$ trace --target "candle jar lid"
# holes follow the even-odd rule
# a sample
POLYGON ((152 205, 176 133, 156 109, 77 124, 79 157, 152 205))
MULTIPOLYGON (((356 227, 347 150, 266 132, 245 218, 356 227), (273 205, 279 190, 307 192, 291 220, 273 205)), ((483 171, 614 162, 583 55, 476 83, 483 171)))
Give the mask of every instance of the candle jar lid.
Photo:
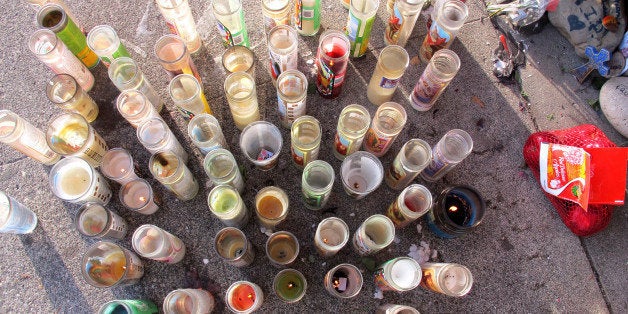
POLYGON ((297 302, 302 299, 306 292, 307 288, 307 282, 305 276, 300 272, 294 269, 284 269, 276 275, 273 281, 273 288, 278 297, 284 301, 284 302, 291 303, 297 302))

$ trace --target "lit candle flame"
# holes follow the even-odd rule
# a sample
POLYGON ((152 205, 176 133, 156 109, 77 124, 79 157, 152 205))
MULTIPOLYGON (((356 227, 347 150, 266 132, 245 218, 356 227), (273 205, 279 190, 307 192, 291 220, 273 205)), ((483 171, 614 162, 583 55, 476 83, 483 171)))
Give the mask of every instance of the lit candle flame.
POLYGON ((146 201, 146 197, 142 196, 140 196, 139 199, 141 202, 145 202, 146 201))
POLYGON ((456 212, 458 209, 458 207, 456 206, 450 206, 449 211, 454 212, 456 212))
POLYGON ((253 294, 249 294, 246 296, 250 299, 253 299, 254 295, 253 297, 253 294))
POLYGON ((326 243, 328 243, 328 240, 325 238, 323 238, 323 242, 326 243))
POLYGON ((333 280, 333 287, 336 288, 338 287, 340 283, 339 280, 335 279, 337 280, 333 280))
POLYGON ((289 290, 290 289, 291 289, 295 286, 294 283, 290 282, 290 284, 289 282, 287 286, 289 290))

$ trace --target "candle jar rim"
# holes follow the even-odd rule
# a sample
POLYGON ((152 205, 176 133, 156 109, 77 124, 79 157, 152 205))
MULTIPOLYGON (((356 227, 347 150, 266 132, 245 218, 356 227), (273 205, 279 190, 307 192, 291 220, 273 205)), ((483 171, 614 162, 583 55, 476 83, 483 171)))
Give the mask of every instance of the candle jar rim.
POLYGON ((398 203, 398 207, 408 216, 412 219, 417 219, 425 214, 430 210, 432 206, 433 200, 430 190, 426 187, 420 184, 412 184, 403 189, 395 201, 398 203), (417 191, 425 196, 427 204, 430 204, 423 211, 417 212, 410 210, 405 204, 405 200, 407 195, 413 191, 417 191))
POLYGON ((18 131, 23 128, 23 124, 24 124, 23 120, 20 116, 13 112, 9 110, 5 109, 0 109, 0 122, 3 126, 2 131, 0 134, 0 141, 6 143, 11 142, 19 137, 22 132, 18 131), (12 129, 7 132, 3 130, 7 127, 3 125, 7 122, 11 123, 12 129))
MULTIPOLYGON (((347 294, 341 293, 332 288, 331 289, 327 289, 333 296, 341 298, 351 298, 357 296, 360 292, 362 288, 363 284, 363 277, 361 271, 355 266, 351 264, 347 263, 343 263, 337 265, 328 271, 324 279, 326 282, 331 280, 333 275, 340 270, 348 272, 355 275, 358 280, 358 283, 353 283, 357 289, 351 289, 354 290, 351 294, 347 294)), ((349 276, 349 274, 346 275, 349 276)))
POLYGON ((243 201, 241 196, 236 188, 230 185, 226 184, 220 184, 211 189, 207 197, 207 203, 210 210, 213 214, 217 216, 221 219, 228 219, 237 216, 239 211, 238 209, 244 206, 243 201), (212 205, 212 200, 218 192, 225 189, 229 190, 235 194, 237 199, 237 203, 226 211, 222 211, 218 214, 212 205))
MULTIPOLYGON (((279 154, 281 151, 283 144, 283 139, 278 127, 271 123, 266 121, 256 121, 247 125, 241 132, 239 141, 240 147, 242 151, 247 159, 255 164, 269 164, 278 158, 279 154), (251 157, 248 150, 244 146, 244 139, 246 135, 260 128, 265 128, 271 135, 275 135, 278 139, 278 146, 274 153, 275 154, 271 157, 262 161, 258 161, 256 157, 251 157)), ((241 72, 235 72, 238 73, 243 73, 241 72)))
POLYGON ((137 128, 136 132, 139 139, 141 143, 152 148, 157 147, 161 143, 166 142, 170 135, 170 130, 163 119, 159 117, 153 117, 142 122, 137 128), (147 141, 143 135, 150 132, 146 132, 149 126, 158 127, 160 132, 163 132, 161 137, 155 137, 155 140, 151 142, 147 141))
POLYGON ((254 200, 255 204, 256 214, 261 217, 262 217, 266 220, 275 221, 280 221, 284 219, 287 215, 289 210, 289 198, 286 192, 282 189, 278 187, 274 186, 266 186, 258 191, 256 195, 254 200), (258 209, 260 201, 267 195, 271 195, 279 200, 282 205, 282 212, 280 216, 276 218, 263 217, 260 213, 258 209), (278 194, 279 197, 275 197, 276 196, 272 194, 278 194))
POLYGON ((53 166, 49 174, 49 184, 54 194, 58 197, 62 199, 72 203, 76 202, 84 196, 89 191, 90 191, 95 182, 96 181, 92 179, 96 176, 96 171, 88 162, 83 159, 78 157, 74 157, 70 156, 62 159, 53 166), (72 198, 62 198, 59 193, 60 193, 59 189, 56 186, 57 179, 56 178, 59 174, 60 170, 64 169, 64 167, 70 166, 73 164, 79 166, 88 173, 89 177, 89 184, 87 188, 78 195, 72 198))
POLYGON ((344 33, 338 30, 329 29, 322 33, 319 39, 319 43, 318 50, 322 52, 321 54, 325 59, 330 61, 337 62, 347 59, 350 53, 350 47, 351 45, 348 37, 344 33), (324 46, 325 40, 332 39, 337 38, 345 44, 344 49, 345 47, 345 54, 341 56, 337 57, 330 57, 322 47, 324 46))
MULTIPOLYGON (((401 72, 401 76, 409 65, 410 59, 406 49, 398 45, 388 45, 382 49, 378 58, 378 64, 381 64, 382 68, 387 72, 401 72), (388 66, 383 62, 382 57, 385 53, 390 53, 402 58, 403 62, 401 67, 397 68, 392 68, 388 66), (379 61, 382 60, 382 62, 379 61)), ((398 0, 401 1, 403 0, 398 0)))
POLYGON ((60 73, 55 75, 47 82, 46 87, 46 94, 49 101, 56 105, 61 105, 65 104, 74 98, 79 92, 81 88, 74 77, 68 74, 64 73, 60 73), (69 96, 65 99, 58 101, 52 95, 53 92, 52 89, 56 84, 60 84, 64 86, 64 90, 70 91, 69 96), (68 86, 71 90, 66 89, 68 86))
POLYGON ((374 117, 371 122, 372 126, 376 126, 376 129, 384 134, 394 136, 400 133, 407 121, 407 114, 403 106, 396 102, 385 102, 379 106, 376 112, 374 117), (381 122, 382 117, 387 117, 391 115, 390 113, 394 114, 398 112, 401 121, 395 121, 393 128, 388 129, 384 129, 385 126, 381 122))
POLYGON ((87 35, 87 44, 91 50, 100 55, 115 52, 120 44, 120 40, 114 28, 109 25, 103 24, 95 26, 91 29, 87 35), (99 35, 104 35, 113 42, 108 46, 102 49, 97 49, 94 44, 95 39, 99 35))
POLYGON ((485 212, 486 205, 484 200, 478 190, 471 186, 467 185, 454 185, 446 188, 441 192, 433 209, 434 210, 437 204, 439 208, 440 207, 445 208, 446 197, 449 193, 455 189, 462 189, 472 193, 479 202, 476 215, 476 221, 471 225, 467 226, 463 226, 456 223, 446 214, 440 216, 448 223, 455 225, 459 229, 463 231, 461 232, 466 232, 480 224, 483 219, 485 212))
POLYGON ((306 115, 296 118, 292 124, 290 135, 292 143, 305 149, 313 148, 320 145, 320 141, 322 136, 322 131, 319 120, 312 116, 306 115), (297 126, 301 126, 301 124, 305 124, 312 125, 316 132, 317 133, 315 138, 309 142, 305 142, 299 141, 298 131, 297 126))
POLYGON ((364 238, 372 238, 366 235, 366 230, 367 226, 375 222, 379 221, 384 223, 387 230, 390 235, 386 238, 384 242, 378 243, 373 239, 370 239, 376 247, 371 249, 371 253, 375 253, 375 251, 381 250, 389 245, 393 242, 395 235, 395 227, 393 222, 387 217, 383 215, 379 214, 374 214, 364 220, 364 222, 360 225, 356 231, 356 234, 360 233, 364 233, 364 238))
POLYGON ((289 52, 298 48, 298 34, 295 28, 290 25, 286 25, 280 24, 282 25, 277 25, 272 28, 268 33, 266 37, 268 45, 269 50, 275 52, 279 54, 288 54, 289 52), (287 47, 280 48, 273 45, 273 41, 272 39, 274 35, 283 35, 282 32, 285 32, 285 36, 291 38, 291 45, 287 47))
POLYGON ((467 281, 465 283, 463 288, 459 291, 449 289, 445 283, 446 277, 444 276, 439 276, 438 281, 439 286, 447 295, 454 296, 463 296, 467 294, 472 288, 474 280, 473 281, 473 276, 470 270, 465 266, 460 264, 454 263, 426 263, 429 264, 434 264, 443 266, 442 272, 443 271, 453 268, 459 268, 466 273, 467 277, 467 281))
POLYGON ((230 285, 226 292, 226 302, 227 306, 232 312, 237 313, 248 313, 252 312, 251 309, 257 309, 263 301, 264 297, 263 292, 260 287, 256 284, 252 282, 240 280, 235 282, 230 285), (245 310, 239 310, 233 307, 231 303, 231 295, 235 289, 241 285, 245 285, 253 289, 255 294, 255 300, 251 306, 251 307, 245 310))
POLYGON ((368 130, 370 126, 371 122, 371 117, 369 111, 365 107, 358 104, 351 104, 344 107, 341 112, 339 116, 337 127, 338 130, 343 130, 343 132, 355 135, 365 134, 368 130), (361 119, 365 121, 364 125, 361 129, 354 131, 346 132, 345 124, 343 120, 344 116, 348 114, 355 115, 357 111, 365 118, 361 119))
POLYGON ((306 185, 310 189, 316 192, 324 192, 328 190, 333 186, 335 179, 335 173, 333 168, 330 164, 323 160, 314 160, 307 164, 304 168, 302 178, 302 185, 306 185), (309 173, 309 170, 315 167, 320 167, 326 170, 331 174, 329 182, 325 187, 321 188, 317 188, 313 187, 307 182, 306 173, 309 173))
POLYGON ((126 173, 120 176, 116 176, 108 171, 107 167, 104 167, 105 162, 116 155, 116 153, 120 153, 127 157, 128 164, 123 165, 127 167, 127 170, 134 170, 133 158, 132 157, 128 150, 120 147, 115 147, 117 148, 112 148, 106 151, 102 158, 101 162, 101 166, 100 168, 102 173, 107 177, 114 180, 123 177, 126 173))
POLYGON ((291 1, 289 0, 284 0, 285 4, 284 6, 277 9, 274 9, 270 7, 267 3, 269 1, 263 0, 262 1, 262 8, 272 14, 276 15, 282 13, 282 11, 286 10, 290 10, 290 5, 291 1))
POLYGON ((158 151, 150 157, 149 162, 149 169, 151 173, 158 181, 163 182, 169 183, 173 181, 177 178, 177 175, 181 175, 183 171, 183 168, 185 165, 182 159, 176 154, 172 152, 168 151, 158 151), (155 166, 157 162, 164 164, 159 161, 162 160, 166 161, 170 164, 174 164, 174 170, 171 174, 167 176, 163 176, 159 175, 155 166))
MULTIPOLYGON (((402 287, 397 284, 394 280, 394 278, 387 278, 387 283, 394 289, 399 292, 412 290, 419 286, 422 278, 422 272, 420 264, 414 259, 406 256, 401 256, 390 260, 381 265, 378 269, 383 269, 386 274, 388 269, 391 273, 394 265, 400 261, 404 260, 409 262, 415 266, 414 279, 409 287, 402 287)), ((404 274, 406 278, 408 276, 404 274)))
POLYGON ((245 46, 235 45, 237 46, 231 46, 224 51, 221 58, 222 64, 225 69, 232 74, 236 72, 231 72, 228 68, 226 64, 229 60, 226 58, 234 54, 240 53, 244 54, 244 58, 248 61, 250 60, 250 66, 243 72, 248 72, 252 68, 254 68, 255 64, 255 55, 253 51, 249 48, 245 46))
POLYGON ((227 97, 232 99, 238 102, 241 102, 249 98, 252 98, 255 93, 256 89, 255 81, 253 77, 249 73, 242 71, 237 71, 239 72, 234 72, 230 74, 225 78, 224 85, 224 89, 227 97), (250 83, 251 87, 250 89, 247 88, 244 96, 240 97, 236 97, 230 93, 230 85, 237 82, 238 86, 243 85, 237 81, 242 80, 242 78, 250 83))
POLYGON ((166 1, 160 0, 155 1, 160 8, 170 9, 174 9, 178 7, 184 3, 184 0, 168 0, 166 1))
POLYGON ((108 226, 112 220, 112 216, 109 210, 102 205, 98 203, 88 202, 80 206, 75 217, 75 225, 78 231, 82 234, 89 237, 96 238, 102 237, 108 230, 108 226), (107 219, 106 220, 105 225, 101 231, 93 234, 88 233, 81 227, 82 217, 87 211, 91 210, 91 206, 96 207, 104 213, 105 213, 107 219))
POLYGON ((201 291, 205 293, 210 296, 211 306, 208 312, 212 312, 214 304, 214 299, 212 295, 207 291, 201 288, 195 289, 188 288, 186 289, 176 289, 169 292, 164 299, 162 309, 164 313, 181 313, 177 311, 173 311, 171 307, 177 308, 178 299, 182 296, 194 301, 191 302, 191 309, 190 313, 202 313, 198 306, 203 306, 204 302, 199 302, 199 296, 192 293, 194 290, 201 291))
MULTIPOLYGON (((454 51, 447 49, 441 49, 436 51, 430 60, 428 65, 433 72, 435 77, 442 77, 446 81, 453 79, 459 70, 461 65, 461 62, 458 55, 454 51), (451 70, 449 71, 443 71, 445 70, 451 70)), ((456 0, 448 0, 451 1, 458 1, 456 0)))
POLYGON ((278 231, 271 234, 268 238, 265 245, 265 249, 268 257, 273 264, 285 266, 290 264, 294 262, 297 258, 300 252, 300 246, 297 237, 292 233, 288 231, 278 231), (291 242, 294 242, 294 256, 290 259, 284 262, 277 261, 268 254, 269 250, 271 246, 271 242, 279 236, 283 236, 291 242))
POLYGON ((419 139, 414 138, 407 141, 402 147, 399 153, 405 162, 403 162, 403 167, 407 167, 414 171, 419 171, 423 169, 431 162, 432 158, 432 150, 430 145, 425 140, 419 139), (414 163, 412 158, 408 155, 414 152, 413 148, 418 146, 424 149, 427 157, 422 164, 418 164, 414 163), (413 149, 412 152, 408 150, 413 149))
MULTIPOLYGON (((117 86, 123 85, 127 85, 135 80, 142 72, 137 64, 132 58, 128 57, 120 57, 113 60, 112 59, 108 69, 108 75, 112 82, 117 86), (114 76, 115 72, 118 68, 126 70, 121 74, 123 75, 114 76), (127 75, 128 71, 124 68, 128 68, 133 71, 133 75, 127 75), (117 79, 121 76, 122 80, 117 79)), ((124 88, 118 88, 122 90, 124 88)))
POLYGON ((157 253, 163 249, 166 244, 167 239, 166 236, 165 231, 161 228, 151 224, 144 224, 137 227, 132 236, 131 242, 133 250, 143 257, 147 258, 151 258, 157 256, 157 253), (154 240, 158 240, 159 244, 152 252, 144 252, 140 250, 139 243, 141 239, 139 238, 142 233, 146 236, 149 230, 155 230, 158 234, 158 238, 154 240))
POLYGON ((378 178, 373 178, 369 181, 369 185, 366 190, 361 192, 355 191, 351 189, 354 193, 364 196, 372 192, 378 188, 383 180, 384 174, 383 166, 380 160, 376 156, 371 153, 364 151, 358 151, 348 156, 342 161, 341 166, 340 172, 342 181, 345 188, 350 188, 350 184, 346 181, 346 177, 343 173, 343 169, 346 169, 351 166, 352 162, 358 158, 366 158, 372 160, 379 171, 375 172, 378 174, 378 178), (370 183, 376 180, 375 184, 370 183))
MULTIPOLYGON (((307 97, 307 90, 308 82, 306 77, 303 73, 298 70, 294 69, 290 69, 282 72, 277 78, 276 84, 277 86, 277 93, 282 99, 286 99, 292 102, 299 102, 307 97), (285 93, 281 88, 281 83, 285 80, 289 80, 287 79, 299 80, 298 85, 299 83, 300 91, 297 96, 290 96, 285 93)), ((296 118, 293 124, 296 122, 296 118)), ((304 116, 298 117, 300 118, 304 116)))
POLYGON ((126 207, 132 210, 136 210, 136 211, 141 209, 148 204, 153 197, 154 193, 148 181, 142 178, 138 178, 128 182, 121 186, 120 190, 118 194, 120 202, 126 207), (142 205, 138 206, 131 206, 124 200, 124 196, 127 192, 132 186, 140 184, 146 187, 149 193, 145 201, 142 205))
POLYGON ((160 37, 156 42, 154 48, 154 53, 159 62, 167 64, 173 64, 178 62, 185 58, 189 54, 186 43, 180 36, 172 34, 167 34, 160 37), (179 44, 182 48, 180 55, 174 56, 173 59, 165 59, 160 56, 160 49, 164 48, 167 44, 172 43, 179 44))
POLYGON ((62 30, 68 23, 68 18, 67 14, 63 8, 59 5, 52 3, 48 3, 41 6, 38 11, 36 15, 36 19, 39 26, 43 28, 48 29, 56 33, 62 30), (46 16, 51 13, 55 12, 55 11, 59 12, 61 16, 59 21, 53 25, 44 25, 46 16))
POLYGON ((426 0, 399 0, 400 3, 404 3, 402 5, 404 6, 409 16, 415 14, 421 10, 426 0))
POLYGON ((448 0, 446 1, 441 1, 440 5, 435 8, 433 12, 433 20, 437 21, 441 25, 453 30, 456 30, 462 27, 468 16, 468 6, 464 2, 457 0, 448 0), (453 20, 448 17, 445 11, 450 8, 455 9, 460 16, 460 20, 453 20))
POLYGON ((92 286, 99 288, 109 288, 119 286, 124 279, 128 273, 129 269, 128 264, 131 259, 128 250, 121 246, 117 244, 107 241, 98 241, 90 246, 87 250, 83 255, 81 261, 81 272, 86 282, 92 286), (97 281, 92 278, 89 274, 89 270, 87 270, 87 264, 90 258, 90 254, 94 254, 93 250, 100 250, 106 253, 105 249, 115 250, 124 253, 124 271, 121 277, 114 283, 110 285, 105 284, 97 281))
MULTIPOLYGON (((242 4, 240 0, 212 0, 211 2, 212 10, 219 15, 225 16, 234 14, 240 10, 241 10, 242 6, 242 4), (236 5, 232 10, 228 11, 221 10, 217 8, 216 3, 221 1, 229 4, 236 4, 236 5)), ((226 7, 230 7, 230 5, 229 6, 226 7)))
POLYGON ((287 303, 294 303, 299 301, 305 296, 307 288, 307 280, 303 274, 299 271, 291 268, 287 268, 282 270, 276 274, 273 280, 273 289, 278 297, 282 300, 287 303), (281 279, 281 276, 287 274, 285 273, 294 274, 301 280, 303 286, 303 290, 297 298, 293 299, 289 299, 285 298, 277 292, 278 289, 279 279, 281 279))
POLYGON ((58 47, 56 46, 62 45, 62 42, 57 38, 55 33, 48 29, 39 29, 32 33, 29 39, 28 45, 31 52, 37 56, 43 56, 47 55, 53 51, 58 47), (37 49, 39 45, 36 45, 40 42, 44 40, 52 46, 50 48, 45 50, 43 49, 37 49))
POLYGON ((138 90, 129 89, 121 92, 116 99, 116 106, 121 115, 126 116, 133 118, 141 115, 143 111, 147 108, 147 104, 148 106, 150 101, 149 101, 145 94, 138 90), (126 113, 122 114, 124 106, 123 105, 131 99, 136 101, 137 103, 141 104, 141 109, 137 111, 137 113, 132 114, 126 113))
POLYGON ((459 129, 452 129, 445 134, 437 144, 438 145, 442 145, 447 146, 447 143, 445 141, 455 135, 462 137, 463 140, 467 146, 467 149, 461 154, 451 154, 449 149, 445 147, 439 151, 444 155, 444 157, 448 159, 454 163, 458 163, 465 159, 472 151, 473 147, 473 140, 470 135, 466 131, 459 129), (444 144, 440 144, 442 140, 444 144))
POLYGON ((350 232, 349 228, 345 221, 340 218, 336 217, 328 217, 320 221, 315 232, 315 236, 317 237, 320 235, 320 231, 324 223, 339 223, 342 229, 347 232, 343 232, 343 241, 336 245, 330 245, 322 241, 319 241, 318 244, 324 247, 329 250, 340 250, 348 243, 350 236, 349 237, 350 232))
POLYGON ((350 0, 350 11, 352 8, 354 12, 357 12, 362 14, 368 16, 374 15, 377 11, 379 6, 379 1, 377 0, 350 0), (364 5, 364 9, 359 9, 355 6, 354 5, 355 2, 362 2, 362 1, 366 2, 369 1, 374 3, 372 10, 366 11, 368 5, 364 5))
MULTIPOLYGON (((95 136, 95 132, 92 127, 83 116, 77 113, 67 112, 57 116, 52 119, 46 132, 46 139, 49 147, 56 153, 65 156, 73 156, 79 154, 85 147, 95 136), (69 123, 73 124, 77 124, 81 129, 85 131, 85 137, 80 146, 74 148, 74 144, 72 149, 59 147, 57 141, 65 142, 65 139, 61 139, 58 135, 69 123)), ((79 133, 76 131, 72 133, 79 133)))
POLYGON ((203 163, 203 167, 207 175, 212 179, 216 178, 220 181, 230 176, 234 169, 238 170, 237 167, 237 163, 233 155, 230 151, 223 148, 219 148, 208 152, 204 159, 203 163), (211 173, 210 168, 210 163, 216 158, 220 157, 225 155, 232 163, 232 167, 222 176, 216 176, 211 173))
POLYGON ((201 113, 195 115, 188 123, 187 130, 191 140, 195 145, 200 147, 204 144, 214 141, 221 142, 220 138, 224 138, 220 124, 216 117, 210 114, 205 113, 201 113), (210 139, 203 141, 199 139, 195 136, 193 131, 195 127, 199 126, 202 125, 208 125, 212 132, 212 136, 210 139))
POLYGON ((186 103, 191 101, 198 97, 202 91, 202 86, 194 76, 189 74, 179 74, 172 79, 168 85, 168 92, 170 96, 175 102, 180 103, 186 103), (193 83, 195 89, 194 93, 190 96, 186 98, 181 98, 174 92, 175 88, 174 84, 179 83, 182 85, 184 80, 187 80, 193 83))
POLYGON ((220 229, 214 238, 214 250, 221 258, 227 259, 231 261, 235 261, 243 258, 246 254, 242 254, 233 258, 229 258, 228 256, 223 255, 221 250, 218 249, 220 241, 230 233, 234 236, 234 233, 243 240, 243 245, 242 252, 246 252, 249 248, 249 242, 244 232, 236 227, 228 227, 230 226, 220 229))

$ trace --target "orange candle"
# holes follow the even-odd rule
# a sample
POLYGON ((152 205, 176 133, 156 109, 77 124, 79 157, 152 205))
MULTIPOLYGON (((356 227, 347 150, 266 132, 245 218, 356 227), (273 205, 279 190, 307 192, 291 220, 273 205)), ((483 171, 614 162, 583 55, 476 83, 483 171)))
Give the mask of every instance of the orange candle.
POLYGON ((253 283, 246 281, 239 281, 232 284, 227 291, 227 300, 228 306, 233 312, 240 313, 250 313, 260 308, 263 301, 263 293, 260 287, 253 283))

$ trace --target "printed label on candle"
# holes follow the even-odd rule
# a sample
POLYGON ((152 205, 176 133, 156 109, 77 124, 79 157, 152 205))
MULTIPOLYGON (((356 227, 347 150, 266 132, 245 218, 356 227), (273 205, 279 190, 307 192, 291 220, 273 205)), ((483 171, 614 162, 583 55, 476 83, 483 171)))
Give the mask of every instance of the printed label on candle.
POLYGON ((440 289, 440 288, 436 282, 435 271, 434 269, 427 268, 423 268, 422 271, 422 279, 420 283, 420 286, 427 289, 437 292, 444 293, 442 289, 440 289))
POLYGON ((420 78, 413 91, 413 98, 421 102, 418 105, 415 101, 414 104, 427 110, 431 109, 431 104, 435 99, 435 98, 446 85, 446 83, 435 80, 429 80, 424 72, 420 78))
POLYGON ((179 33, 174 19, 169 19, 164 16, 165 22, 167 27, 172 34, 179 35, 179 33))
POLYGON ((49 159, 53 159, 56 155, 50 148, 47 143, 44 136, 36 136, 41 133, 29 132, 24 132, 22 136, 18 138, 18 143, 33 150, 34 151, 39 153, 49 159))
POLYGON ((388 208, 386 212, 386 216, 391 219, 391 220, 395 225, 401 227, 401 226, 405 226, 409 220, 403 215, 401 210, 399 207, 397 200, 395 200, 388 208))
POLYGON ((346 34, 349 38, 351 43, 351 55, 354 57, 360 57, 364 55, 368 47, 368 43, 370 38, 370 34, 372 26, 375 16, 363 21, 354 16, 350 9, 349 20, 346 29, 346 34))
POLYGON ((278 96, 278 107, 280 115, 280 119, 289 123, 292 123, 297 118, 305 115, 306 108, 305 103, 305 99, 298 102, 285 102, 278 96))
POLYGON ((430 177, 434 177, 438 176, 442 172, 444 172, 455 165, 454 163, 446 163, 445 159, 440 150, 436 147, 433 151, 433 158, 431 162, 423 171, 424 174, 430 177))
POLYGON ((365 143, 367 150, 373 153, 380 153, 386 151, 388 147, 392 142, 392 137, 379 137, 373 129, 370 127, 365 137, 365 143))
MULTIPOLYGON (((226 49, 230 46, 242 45, 247 47, 249 46, 248 35, 245 29, 240 30, 234 33, 217 19, 217 26, 222 39, 223 45, 226 49)), ((240 21, 243 21, 243 13, 244 12, 240 11, 240 21)))
POLYGON ((320 6, 319 1, 321 0, 305 0, 305 5, 303 0, 297 0, 295 4, 295 25, 298 30, 303 30, 304 26, 304 22, 311 21, 312 26, 311 27, 312 32, 320 27, 320 12, 316 9, 320 6))
POLYGON ((321 207, 326 201, 327 199, 330 195, 329 193, 321 194, 315 194, 307 192, 303 192, 303 199, 306 204, 312 207, 317 208, 321 207))
POLYGON ((370 253, 372 253, 373 250, 365 243, 366 241, 361 234, 361 229, 358 229, 355 234, 353 238, 352 244, 356 250, 361 255, 366 255, 370 253))
POLYGON ((397 44, 399 34, 403 27, 404 19, 402 15, 399 11, 397 4, 394 5, 394 10, 390 17, 388 22, 388 26, 385 34, 385 38, 388 43, 393 44, 397 44))
POLYGON ((395 159, 392 164, 388 171, 388 176, 391 181, 398 182, 404 179, 407 175, 407 174, 401 163, 400 158, 395 158, 395 159))
POLYGON ((177 106, 177 110, 183 115, 184 119, 189 120, 191 120, 195 115, 194 113, 179 106, 177 106))
POLYGON ((341 81, 337 83, 335 81, 335 74, 328 66, 324 61, 318 60, 319 76, 320 84, 317 84, 318 90, 322 95, 327 96, 332 95, 333 89, 335 85, 340 85, 341 81))
POLYGON ((298 61, 298 54, 296 50, 290 53, 282 55, 275 53, 269 49, 269 56, 270 56, 269 60, 270 64, 271 76, 275 79, 284 71, 290 69, 296 69, 298 61))
POLYGON ((399 81, 399 78, 395 79, 390 79, 386 77, 382 77, 381 82, 380 80, 379 86, 383 88, 390 89, 396 88, 397 85, 399 81))
POLYGON ((380 290, 385 291, 395 291, 397 290, 392 287, 391 287, 385 277, 384 270, 383 268, 379 268, 375 273, 374 275, 375 279, 374 280, 375 284, 380 290))
POLYGON ((334 141, 334 145, 336 150, 340 155, 347 156, 352 153, 353 153, 355 141, 354 140, 350 140, 345 137, 341 135, 337 132, 334 141))
POLYGON ((448 43, 452 40, 452 36, 446 30, 439 26, 437 22, 433 21, 427 34, 422 48, 424 60, 428 60, 432 57, 435 52, 448 46, 448 43))

